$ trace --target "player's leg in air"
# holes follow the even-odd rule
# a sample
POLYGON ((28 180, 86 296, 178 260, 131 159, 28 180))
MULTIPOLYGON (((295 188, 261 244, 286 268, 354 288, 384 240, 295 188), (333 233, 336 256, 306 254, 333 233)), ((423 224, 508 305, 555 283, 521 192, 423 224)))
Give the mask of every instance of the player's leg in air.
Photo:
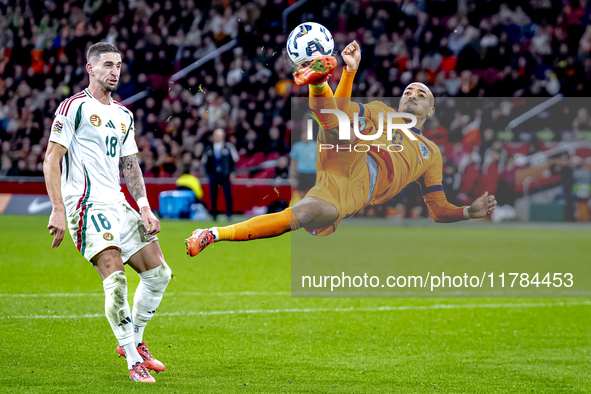
POLYGON ((220 241, 245 241, 275 237, 290 231, 295 231, 301 227, 320 228, 331 224, 339 217, 339 213, 335 207, 329 203, 314 197, 306 197, 292 207, 277 213, 262 215, 237 224, 224 227, 215 227, 208 229, 198 229, 194 231, 192 236, 185 240, 187 247, 187 253, 191 256, 195 256, 210 244, 220 241))
MULTIPOLYGON (((325 228, 339 222, 342 217, 342 210, 337 192, 328 193, 326 185, 319 185, 318 180, 323 176, 318 176, 316 186, 308 192, 307 196, 292 207, 278 213, 264 215, 239 223, 225 227, 216 227, 209 229, 198 229, 194 231, 192 236, 186 240, 187 252, 191 257, 198 254, 210 244, 220 241, 245 241, 278 236, 290 231, 294 231, 302 227, 313 230, 325 228)), ((294 74, 295 82, 302 85, 310 85, 311 108, 317 112, 322 108, 333 109, 337 108, 331 89, 322 88, 336 65, 336 59, 330 56, 323 56, 315 60, 294 74)), ((329 114, 324 116, 326 124, 320 131, 319 140, 324 143, 333 143, 337 145, 344 142, 338 140, 338 120, 336 116, 329 114)), ((335 227, 330 230, 326 231, 326 235, 334 231, 335 227)))

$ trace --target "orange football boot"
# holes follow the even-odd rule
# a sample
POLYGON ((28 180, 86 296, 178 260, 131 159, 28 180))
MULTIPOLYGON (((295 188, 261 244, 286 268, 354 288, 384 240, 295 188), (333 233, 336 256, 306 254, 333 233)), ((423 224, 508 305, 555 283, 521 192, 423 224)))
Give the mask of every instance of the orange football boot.
POLYGON ((316 58, 308 65, 302 68, 293 74, 295 82, 298 85, 319 84, 327 80, 329 76, 335 69, 337 65, 337 60, 332 56, 323 56, 316 58))
POLYGON ((210 244, 214 244, 214 237, 210 230, 206 229, 204 230, 198 229, 193 232, 193 234, 191 237, 185 240, 185 242, 187 249, 187 254, 192 257, 197 255, 210 244))
POLYGON ((144 364, 137 362, 134 366, 130 371, 130 378, 132 381, 152 383, 155 383, 155 379, 150 375, 146 368, 144 364))
MULTIPOLYGON (((138 352, 144 361, 143 362, 146 368, 151 370, 157 373, 165 371, 165 366, 158 360, 153 357, 149 351, 149 348, 143 343, 136 348, 138 352)), ((125 353, 120 345, 118 345, 116 350, 119 357, 125 357, 125 353)))

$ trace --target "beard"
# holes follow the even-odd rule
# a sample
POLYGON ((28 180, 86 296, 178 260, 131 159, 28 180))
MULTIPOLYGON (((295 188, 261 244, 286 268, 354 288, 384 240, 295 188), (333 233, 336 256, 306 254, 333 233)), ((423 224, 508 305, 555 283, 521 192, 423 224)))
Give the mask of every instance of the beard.
POLYGON ((416 103, 413 101, 406 101, 401 107, 403 108, 399 108, 400 112, 410 113, 411 114, 416 115, 416 103))
POLYGON ((119 80, 115 86, 112 86, 107 83, 109 82, 100 81, 98 81, 99 84, 103 90, 103 91, 112 92, 116 91, 117 88, 119 83, 119 80))

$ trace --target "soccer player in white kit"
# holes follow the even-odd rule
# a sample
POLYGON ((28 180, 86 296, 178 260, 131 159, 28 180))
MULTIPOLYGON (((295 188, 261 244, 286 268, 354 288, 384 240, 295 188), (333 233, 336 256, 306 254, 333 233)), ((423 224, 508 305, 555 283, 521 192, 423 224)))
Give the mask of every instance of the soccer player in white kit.
POLYGON ((47 189, 52 205, 48 228, 53 237, 52 248, 59 247, 66 230, 66 216, 70 234, 81 255, 92 263, 102 279, 105 293, 105 314, 118 341, 117 354, 126 357, 131 380, 143 382, 155 382, 148 370, 165 371, 164 365, 152 356, 143 341, 143 333, 146 325, 156 311, 171 277, 171 271, 166 263, 155 235, 160 231, 159 222, 150 209, 146 195, 144 180, 136 158, 137 148, 135 140, 133 115, 129 110, 111 98, 111 93, 117 89, 122 64, 120 52, 115 46, 101 42, 88 47, 87 56, 88 88, 63 101, 56 111, 43 167, 47 189), (132 314, 127 299, 127 282, 123 267, 126 262, 140 275, 140 282, 135 293, 132 314), (127 203, 120 185, 120 163, 128 189, 140 208, 141 215, 127 203))

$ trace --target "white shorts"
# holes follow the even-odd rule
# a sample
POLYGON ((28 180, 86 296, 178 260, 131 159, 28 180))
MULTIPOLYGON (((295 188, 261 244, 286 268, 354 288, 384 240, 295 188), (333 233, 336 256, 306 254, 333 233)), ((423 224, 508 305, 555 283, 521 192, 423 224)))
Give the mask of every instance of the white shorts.
POLYGON ((90 262, 100 252, 109 247, 119 247, 124 264, 132 256, 144 247, 158 239, 155 235, 148 235, 139 213, 132 208, 125 200, 124 201, 109 205, 94 203, 85 204, 68 217, 68 227, 74 243, 82 255, 90 262))

